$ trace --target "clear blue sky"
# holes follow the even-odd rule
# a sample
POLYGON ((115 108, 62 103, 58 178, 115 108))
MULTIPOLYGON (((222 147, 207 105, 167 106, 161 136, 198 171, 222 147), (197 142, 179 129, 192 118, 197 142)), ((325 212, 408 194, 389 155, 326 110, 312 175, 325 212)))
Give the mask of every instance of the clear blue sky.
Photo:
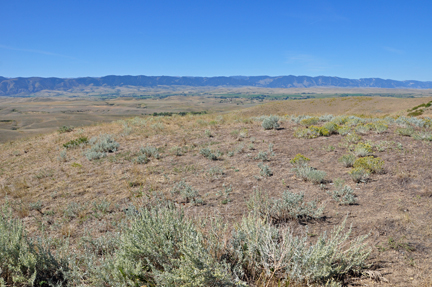
POLYGON ((45 76, 70 77, 118 75, 224 76, 237 75, 301 75, 316 76, 320 75, 353 78, 379 77, 387 79, 406 80, 410 79, 432 81, 432 1, 371 1, 367 0, 339 1, 252 1, 203 1, 107 1, 73 1, 15 0, 0 2, 0 76, 11 77, 45 76))

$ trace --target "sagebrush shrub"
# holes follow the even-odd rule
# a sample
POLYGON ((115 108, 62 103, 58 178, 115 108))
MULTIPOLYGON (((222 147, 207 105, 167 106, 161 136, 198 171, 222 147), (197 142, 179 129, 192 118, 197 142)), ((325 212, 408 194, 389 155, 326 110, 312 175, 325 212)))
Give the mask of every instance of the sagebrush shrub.
POLYGON ((66 149, 62 149, 64 150, 60 151, 59 158, 58 157, 59 161, 66 162, 67 160, 67 151, 66 149))
POLYGON ((230 270, 230 266, 223 261, 219 261, 214 256, 209 244, 204 236, 191 220, 187 219, 181 211, 163 207, 149 210, 143 209, 139 210, 137 215, 130 218, 130 224, 122 234, 120 247, 117 256, 120 260, 116 260, 111 272, 127 278, 131 283, 135 282, 134 286, 148 285, 153 286, 234 286, 234 277, 230 270))
POLYGON ((354 204, 358 201, 357 200, 354 195, 354 190, 350 187, 346 185, 339 184, 335 184, 335 190, 329 193, 335 201, 339 203, 341 205, 349 205, 354 204))
POLYGON ((324 128, 328 130, 330 134, 332 134, 337 133, 340 127, 335 123, 333 122, 328 122, 324 124, 323 127, 324 128))
POLYGON ((72 132, 74 129, 74 127, 72 126, 68 126, 64 125, 58 128, 58 132, 61 134, 62 133, 72 132))
POLYGON ((388 130, 388 125, 382 122, 376 122, 374 126, 374 130, 379 134, 383 133, 388 130))
POLYGON ((195 203, 197 200, 199 195, 198 191, 192 188, 193 187, 187 184, 183 181, 180 181, 175 185, 171 191, 172 194, 179 194, 181 195, 183 199, 185 199, 187 203, 190 202, 191 202, 195 203))
POLYGON ((411 136, 415 133, 415 129, 413 127, 409 126, 408 127, 402 128, 400 128, 396 129, 396 134, 403 136, 411 136))
POLYGON ((339 125, 343 125, 349 120, 348 117, 344 116, 336 116, 338 117, 334 117, 332 120, 332 122, 333 122, 339 125))
POLYGON ((325 171, 320 171, 313 168, 305 164, 306 165, 301 166, 299 166, 293 169, 296 173, 296 175, 305 181, 309 181, 315 184, 318 184, 323 182, 326 175, 325 171))
POLYGON ((315 243, 310 243, 307 235, 295 237, 289 228, 279 229, 269 224, 264 220, 251 215, 245 217, 233 233, 231 242, 230 251, 241 272, 239 275, 249 276, 254 280, 263 278, 269 282, 273 278, 278 279, 279 284, 288 285, 292 282, 299 282, 317 283, 321 285, 331 282, 335 283, 351 273, 357 273, 367 266, 365 262, 371 251, 364 242, 367 236, 363 236, 350 240, 351 228, 345 234, 343 231, 345 227, 346 218, 341 225, 334 228, 329 237, 325 233, 318 238, 315 243))
POLYGON ((133 161, 136 162, 138 164, 145 164, 149 162, 151 160, 146 156, 148 155, 143 154, 141 155, 140 155, 133 161))
POLYGON ((270 117, 265 117, 262 122, 262 127, 266 130, 274 129, 278 129, 279 127, 279 122, 278 124, 279 118, 280 117, 274 116, 268 116, 270 117))
POLYGON ((302 125, 306 126, 315 125, 319 122, 319 118, 317 117, 310 117, 308 118, 303 119, 298 122, 302 125))
POLYGON ((323 213, 324 206, 317 208, 315 201, 308 202, 304 202, 304 193, 293 193, 288 190, 283 192, 282 198, 269 198, 267 194, 259 190, 254 190, 254 191, 247 203, 248 209, 253 212, 260 215, 263 218, 269 218, 274 222, 279 222, 294 219, 315 219, 321 217, 323 213))
POLYGON ((256 159, 264 161, 269 161, 268 155, 267 152, 259 152, 257 156, 253 158, 255 159, 258 160, 256 159))
POLYGON ((340 126, 338 130, 337 129, 337 133, 343 136, 349 134, 351 130, 351 127, 347 126, 340 126))
POLYGON ((342 163, 346 167, 352 167, 356 159, 356 157, 354 155, 350 154, 346 154, 344 155, 337 160, 342 163))
POLYGON ((345 136, 345 141, 348 143, 355 143, 361 140, 362 138, 362 137, 358 135, 354 132, 352 133, 350 133, 345 136))
POLYGON ((432 141, 432 134, 431 132, 421 131, 422 132, 413 133, 412 136, 414 139, 419 140, 432 141))
POLYGON ((211 149, 207 148, 204 148, 200 150, 200 154, 207 158, 211 160, 218 160, 222 155, 220 151, 213 152, 211 149))
POLYGON ((261 163, 259 163, 258 166, 260 169, 260 175, 264 177, 269 177, 273 175, 273 173, 269 167, 268 165, 265 165, 261 163))
POLYGON ((358 168, 353 168, 349 173, 349 174, 354 182, 356 183, 365 182, 369 179, 370 175, 370 173, 368 170, 361 167, 356 167, 358 168))
POLYGON ((156 159, 159 159, 161 156, 158 148, 151 146, 147 146, 145 147, 141 147, 140 149, 140 153, 148 157, 152 157, 156 159))
POLYGON ((359 157, 363 157, 371 155, 373 151, 373 149, 371 145, 366 143, 358 143, 354 148, 354 154, 359 157))
POLYGON ((295 137, 302 138, 310 138, 308 139, 316 138, 320 136, 329 136, 330 134, 329 130, 325 129, 327 128, 316 126, 310 126, 307 128, 300 128, 296 130, 295 129, 294 135, 295 137))
POLYGON ((90 140, 91 148, 85 151, 85 156, 90 160, 97 159, 105 157, 108 153, 114 152, 118 149, 119 145, 113 138, 113 136, 108 134, 107 134, 96 137, 95 137, 90 140))
POLYGON ((12 218, 11 211, 6 205, 0 208, 1 213, 0 218, 0 286, 47 286, 43 284, 51 286, 65 286, 64 273, 68 271, 68 264, 66 260, 54 256, 51 252, 46 238, 39 238, 39 240, 33 240, 28 237, 23 225, 21 221, 12 218))

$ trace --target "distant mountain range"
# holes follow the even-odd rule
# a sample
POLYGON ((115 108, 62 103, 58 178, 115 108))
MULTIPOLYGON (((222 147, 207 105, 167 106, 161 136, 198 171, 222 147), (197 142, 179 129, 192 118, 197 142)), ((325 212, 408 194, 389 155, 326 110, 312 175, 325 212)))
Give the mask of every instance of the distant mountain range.
POLYGON ((404 81, 388 80, 377 78, 351 79, 335 77, 321 76, 316 77, 302 76, 279 76, 275 77, 265 76, 241 76, 219 77, 183 77, 161 76, 113 76, 97 77, 67 78, 44 78, 38 77, 20 78, 10 78, 0 77, 0 96, 24 95, 33 93, 44 90, 69 90, 73 88, 88 86, 104 86, 108 87, 129 86, 145 87, 168 86, 188 86, 201 87, 210 86, 214 87, 218 86, 233 87, 250 86, 270 88, 297 88, 320 87, 342 87, 346 88, 357 87, 365 88, 369 87, 378 88, 403 88, 426 89, 432 89, 432 81, 425 82, 410 80, 404 81))

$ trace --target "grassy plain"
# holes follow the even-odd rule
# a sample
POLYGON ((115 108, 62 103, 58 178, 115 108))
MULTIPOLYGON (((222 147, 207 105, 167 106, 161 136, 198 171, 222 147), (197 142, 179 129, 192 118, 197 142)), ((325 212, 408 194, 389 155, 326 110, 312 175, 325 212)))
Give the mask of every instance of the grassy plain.
POLYGON ((25 98, 0 97, 0 142, 8 141, 53 131, 61 125, 83 126, 101 122, 107 122, 127 117, 149 114, 156 112, 187 112, 194 111, 223 112, 255 106, 264 103, 271 103, 248 112, 251 116, 255 113, 266 114, 282 114, 286 113, 299 114, 303 113, 314 114, 326 113, 340 114, 347 113, 354 114, 377 115, 401 113, 410 107, 423 103, 424 98, 432 95, 431 90, 366 89, 354 88, 350 89, 342 88, 314 88, 302 89, 298 88, 278 89, 247 87, 236 88, 170 87, 147 88, 127 87, 110 88, 102 87, 87 87, 66 91, 43 91, 30 95, 25 98), (280 103, 277 99, 297 99, 294 101, 287 100, 280 103), (364 95, 360 97, 344 97, 348 95, 364 95), (301 100, 306 97, 313 99, 301 100), (397 100, 400 96, 404 100, 397 100))
POLYGON ((197 112, 201 111, 216 112, 227 111, 244 107, 249 107, 257 104, 257 102, 246 102, 241 99, 236 99, 223 102, 219 99, 194 96, 172 96, 165 98, 139 99, 126 97, 103 100, 91 98, 61 98, 56 97, 46 98, 0 98, 0 142, 2 142, 44 133, 56 130, 60 126, 65 125, 78 127, 103 122, 108 122, 119 119, 135 116, 139 116, 156 112, 197 112))
MULTIPOLYGON (((0 203, 8 201, 16 217, 22 219, 30 236, 45 235, 60 241, 68 239, 74 252, 80 250, 88 231, 94 239, 118 231, 118 225, 125 217, 125 211, 132 206, 149 206, 160 200, 170 200, 192 218, 219 218, 232 227, 251 211, 247 204, 255 190, 259 190, 271 197, 280 198, 285 190, 297 193, 304 192, 306 201, 316 201, 319 206, 324 206, 324 214, 317 220, 289 220, 283 223, 297 234, 307 234, 308 240, 314 242, 319 234, 338 225, 348 216, 346 223, 354 228, 351 237, 368 234, 367 245, 373 249, 367 262, 370 266, 360 274, 339 278, 347 286, 431 286, 432 251, 432 178, 430 174, 432 166, 432 142, 401 135, 398 131, 402 124, 387 122, 389 129, 379 133, 370 130, 362 131, 360 142, 369 143, 373 148, 373 155, 384 160, 384 173, 373 174, 367 182, 354 183, 349 174, 350 169, 338 161, 342 155, 353 153, 349 135, 334 134, 310 139, 294 137, 294 133, 305 126, 290 120, 292 114, 364 114, 366 118, 405 115, 408 109, 431 100, 430 98, 399 99, 387 98, 344 98, 273 102, 236 111, 226 112, 238 105, 225 107, 217 101, 201 103, 194 97, 187 98, 190 102, 181 107, 176 104, 185 99, 172 97, 161 100, 144 101, 119 99, 101 102, 84 100, 23 100, 17 103, 15 99, 2 104, 17 111, 8 114, 5 118, 21 123, 20 117, 30 116, 19 128, 38 129, 42 134, 48 124, 53 129, 53 123, 82 126, 66 133, 53 132, 0 144, 0 203), (63 144, 82 137, 91 138, 103 134, 111 134, 119 144, 119 149, 98 160, 89 161, 84 154, 91 144, 69 148, 62 157, 63 144), (299 152, 310 159, 310 166, 327 174, 320 185, 303 180, 296 175, 290 162, 299 152), (121 117, 132 116, 141 111, 179 111, 184 108, 219 111, 210 114, 163 117, 144 116, 102 124, 122 112, 121 117), (351 205, 339 205, 330 195, 338 178, 353 189, 358 203, 351 205), (171 192, 174 186, 183 180, 197 191, 203 204, 194 204, 171 192), (287 115, 280 118, 280 129, 264 130, 257 116, 269 114, 287 115), (157 147, 161 158, 150 157, 148 163, 138 164, 136 160, 143 146, 157 147), (223 153, 218 160, 210 160, 201 154, 204 147, 223 153), (261 161, 271 169, 272 176, 262 176, 259 165, 261 161), (258 159, 259 152, 267 152, 268 160, 258 159), (83 114, 94 117, 83 120, 79 110, 84 110, 83 114), (48 121, 53 114, 65 116, 48 121), (108 204, 104 212, 99 206, 103 203, 108 204), (224 187, 232 187, 231 191, 223 193, 224 187), (69 109, 71 114, 61 112, 69 109)), ((431 129, 414 126, 414 131, 430 133, 431 129)), ((271 280, 262 285, 277 286, 278 282, 271 280)), ((425 109, 424 115, 430 115, 430 109, 425 109)), ((2 125, 15 125, 3 121, 2 125)), ((355 124, 351 129, 351 135, 356 128, 355 124)))

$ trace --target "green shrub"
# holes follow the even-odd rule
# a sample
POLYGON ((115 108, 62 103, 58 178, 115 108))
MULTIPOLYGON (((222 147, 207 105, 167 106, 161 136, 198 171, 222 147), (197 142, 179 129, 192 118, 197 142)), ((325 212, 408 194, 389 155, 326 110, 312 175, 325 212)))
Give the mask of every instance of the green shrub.
POLYGON ((223 190, 221 190, 217 192, 216 193, 217 196, 222 197, 222 201, 221 202, 222 204, 226 204, 232 201, 231 200, 229 197, 229 196, 233 190, 231 185, 229 186, 225 186, 225 184, 223 184, 223 190))
POLYGON ((414 128, 410 126, 409 126, 405 128, 400 128, 396 129, 396 134, 403 136, 412 136, 415 132, 414 128))
POLYGON ((418 110, 408 113, 407 116, 413 117, 422 115, 424 111, 423 109, 418 109, 418 110))
POLYGON ((135 163, 140 164, 145 164, 149 162, 151 160, 146 156, 148 155, 143 154, 141 155, 139 155, 134 161, 135 163))
POLYGON ((319 118, 317 117, 310 117, 308 118, 303 119, 298 122, 302 125, 306 126, 315 125, 319 122, 319 118))
POLYGON ((182 156, 183 154, 182 148, 178 146, 175 146, 171 148, 170 151, 173 155, 178 156, 182 156))
POLYGON ((362 138, 362 137, 358 135, 354 132, 352 133, 350 133, 346 135, 345 140, 348 143, 355 143, 361 140, 362 138))
POLYGON ((382 122, 376 122, 374 126, 374 130, 379 134, 383 133, 388 130, 388 125, 382 122))
POLYGON ((197 203, 199 202, 198 197, 199 196, 198 191, 194 189, 183 181, 181 181, 175 185, 171 191, 172 194, 180 194, 184 200, 188 203, 190 202, 197 203))
POLYGON ((366 143, 359 143, 354 147, 354 151, 353 151, 356 156, 361 157, 370 156, 368 155, 372 154, 373 150, 371 145, 366 143))
POLYGON ((304 202, 304 193, 293 193, 287 190, 283 192, 282 198, 273 198, 269 199, 267 194, 255 189, 247 203, 248 209, 254 213, 259 215, 263 218, 269 218, 274 222, 279 222, 294 219, 316 219, 322 217, 324 206, 317 208, 315 201, 308 202, 304 202))
POLYGON ((343 185, 343 182, 337 181, 335 181, 335 188, 332 192, 328 192, 336 202, 337 202, 341 205, 349 205, 354 204, 358 201, 357 200, 354 195, 354 190, 350 187, 346 185, 343 185))
POLYGON ((223 169, 219 167, 215 166, 217 167, 214 167, 210 168, 207 172, 208 175, 213 177, 220 178, 218 177, 224 175, 223 169))
POLYGON ((304 202, 304 193, 293 193, 287 190, 283 194, 281 199, 273 199, 273 205, 270 210, 269 216, 277 221, 289 219, 305 219, 312 218, 316 219, 321 217, 323 213, 324 206, 317 208, 315 201, 308 202, 304 202))
POLYGON ((320 136, 329 136, 330 134, 329 130, 325 129, 327 128, 316 126, 310 126, 307 128, 300 128, 296 130, 295 129, 294 135, 295 137, 302 138, 307 138, 311 139, 312 138, 316 138, 320 136))
POLYGON ((324 124, 323 127, 324 128, 328 130, 330 134, 332 134, 337 133, 340 127, 335 123, 333 122, 328 122, 324 124))
POLYGON ((332 120, 332 122, 333 122, 339 125, 343 125, 349 120, 347 116, 336 116, 338 117, 334 117, 332 120))
POLYGON ((344 155, 337 160, 342 163, 346 167, 352 167, 356 159, 356 157, 354 155, 350 154, 346 154, 344 155))
POLYGON ((289 228, 279 229, 254 216, 250 215, 244 218, 237 228, 233 231, 230 249, 233 258, 241 268, 242 273, 253 281, 259 280, 269 284, 271 279, 278 279, 279 285, 287 286, 294 282, 307 282, 311 285, 315 283, 323 286, 327 283, 332 282, 332 286, 336 286, 336 281, 341 280, 349 274, 358 273, 367 266, 365 262, 371 251, 364 242, 367 236, 358 237, 350 240, 351 228, 344 234, 346 218, 340 226, 335 227, 328 237, 325 232, 312 244, 306 235, 302 237, 295 236, 289 228))
POLYGON ((270 116, 265 118, 264 119, 262 122, 262 127, 265 129, 263 130, 278 129, 279 127, 279 122, 278 124, 279 118, 280 117, 274 116, 270 116))
POLYGON ((261 163, 259 163, 258 166, 260 169, 260 175, 264 177, 269 177, 273 175, 273 173, 269 167, 268 165, 265 165, 261 163))
POLYGON ((67 160, 67 151, 66 149, 62 149, 64 150, 60 151, 58 159, 59 161, 66 162, 67 160))
POLYGON ((140 152, 143 156, 144 155, 149 158, 152 157, 156 159, 158 159, 162 156, 160 156, 160 152, 158 148, 151 146, 145 146, 147 147, 142 147, 140 148, 140 152))
POLYGON ((68 149, 69 148, 74 148, 79 146, 84 145, 88 143, 88 138, 86 137, 79 137, 79 138, 72 140, 68 141, 67 143, 63 144, 63 148, 64 147, 68 149))
POLYGON ((365 182, 369 179, 370 175, 370 173, 368 170, 361 167, 355 167, 357 168, 353 168, 349 173, 349 174, 354 182, 356 183, 365 182))
POLYGON ((376 158, 372 156, 366 156, 368 157, 359 158, 354 162, 353 167, 356 168, 362 168, 370 172, 371 173, 381 173, 383 172, 383 168, 384 162, 381 158, 377 157, 376 158))
POLYGON ((267 152, 259 152, 257 156, 255 157, 254 158, 254 159, 259 160, 265 161, 269 161, 267 152))
POLYGON ((419 132, 412 134, 412 137, 417 140, 419 140, 432 141, 432 133, 424 131, 423 132, 419 132))
POLYGON ((48 247, 49 245, 46 238, 40 238, 36 241, 29 238, 21 221, 12 219, 11 212, 7 206, 1 206, 0 225, 0 286, 64 286, 64 273, 68 271, 68 264, 66 260, 58 258, 51 253, 48 247))
POLYGON ((88 160, 100 159, 101 158, 106 157, 107 153, 115 152, 118 149, 119 145, 113 138, 112 135, 106 134, 107 135, 102 135, 98 137, 95 137, 90 140, 91 148, 85 151, 85 153, 84 153, 88 160))
POLYGON ((74 129, 74 127, 72 126, 68 126, 64 125, 60 127, 59 127, 57 131, 61 134, 62 133, 72 132, 74 129))
POLYGON ((348 126, 340 126, 338 130, 337 129, 337 133, 344 136, 345 135, 349 134, 351 130, 352 129, 348 126))
POLYGON ((305 181, 309 181, 315 184, 318 184, 323 182, 326 175, 325 171, 320 171, 313 168, 307 165, 302 165, 304 166, 299 166, 293 169, 296 173, 298 177, 299 177, 305 181))
POLYGON ((106 282, 110 285, 117 282, 116 286, 140 286, 144 285, 153 286, 234 286, 234 278, 230 271, 230 266, 222 260, 215 258, 211 242, 207 241, 204 235, 191 220, 187 219, 182 212, 170 208, 162 207, 149 210, 143 209, 139 210, 137 215, 130 216, 130 225, 126 227, 120 239, 121 243, 116 259, 111 266, 111 273, 115 275, 112 282, 106 282))
POLYGON ((200 150, 200 154, 207 158, 211 160, 217 160, 223 155, 218 151, 214 152, 210 149, 208 148, 204 148, 200 150))
POLYGON ((306 164, 310 161, 310 159, 299 153, 294 158, 290 160, 290 163, 294 166, 302 166, 306 164))

